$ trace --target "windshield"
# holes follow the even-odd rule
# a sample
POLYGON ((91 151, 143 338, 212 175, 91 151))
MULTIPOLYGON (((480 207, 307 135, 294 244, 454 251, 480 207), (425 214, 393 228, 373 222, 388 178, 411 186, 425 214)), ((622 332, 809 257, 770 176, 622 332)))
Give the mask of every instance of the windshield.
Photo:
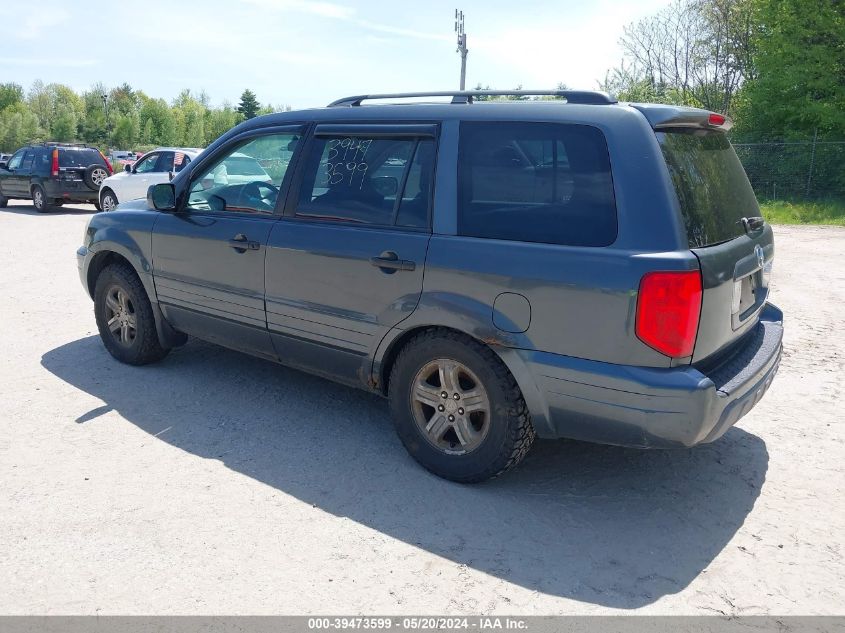
POLYGON ((744 234, 741 218, 759 216, 760 212, 753 190, 732 146, 723 133, 714 131, 678 129, 657 134, 672 181, 679 200, 690 248, 703 247, 727 241, 744 234))

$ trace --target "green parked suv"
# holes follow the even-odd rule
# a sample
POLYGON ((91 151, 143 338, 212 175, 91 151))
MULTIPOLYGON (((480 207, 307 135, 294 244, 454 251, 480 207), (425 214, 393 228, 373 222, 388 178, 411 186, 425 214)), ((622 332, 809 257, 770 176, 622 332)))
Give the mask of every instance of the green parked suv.
POLYGON ((38 212, 48 212, 52 206, 60 206, 66 202, 95 204, 99 210, 99 188, 103 181, 113 173, 112 167, 99 150, 90 146, 47 142, 21 148, 6 161, 0 161, 0 207, 6 207, 9 199, 30 199, 38 212))

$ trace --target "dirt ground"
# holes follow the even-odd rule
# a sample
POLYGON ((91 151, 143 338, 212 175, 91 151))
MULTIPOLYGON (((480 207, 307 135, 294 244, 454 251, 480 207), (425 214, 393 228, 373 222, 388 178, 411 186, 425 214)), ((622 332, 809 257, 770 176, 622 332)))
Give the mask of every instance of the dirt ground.
POLYGON ((158 365, 132 369, 111 359, 97 337, 91 304, 78 281, 75 254, 92 207, 67 208, 46 216, 14 202, 0 217, 0 614, 582 614, 624 612, 660 614, 842 614, 845 601, 845 533, 842 380, 845 358, 845 228, 778 227, 772 300, 786 313, 785 355, 778 378, 762 402, 719 442, 689 451, 645 452, 562 441, 539 443, 517 471, 485 485, 460 486, 431 477, 408 457, 391 429, 385 402, 376 397, 194 340, 158 365))

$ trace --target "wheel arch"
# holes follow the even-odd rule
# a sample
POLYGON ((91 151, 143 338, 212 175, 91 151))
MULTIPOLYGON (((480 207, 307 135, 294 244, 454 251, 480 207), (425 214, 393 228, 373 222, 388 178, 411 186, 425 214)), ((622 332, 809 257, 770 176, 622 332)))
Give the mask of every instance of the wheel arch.
POLYGON ((382 344, 383 352, 374 360, 372 374, 369 382, 371 387, 383 395, 387 395, 391 371, 400 352, 408 343, 421 333, 428 331, 441 331, 445 333, 456 333, 489 349, 503 362, 516 381, 526 402, 538 435, 552 437, 554 433, 549 421, 548 405, 542 396, 533 375, 529 370, 524 358, 524 351, 503 345, 498 339, 484 339, 455 327, 437 324, 428 324, 411 327, 406 330, 394 330, 386 336, 382 344))
POLYGON ((87 289, 91 297, 95 297, 95 287, 99 276, 106 267, 112 264, 124 264, 138 277, 148 296, 154 317, 156 330, 160 345, 166 349, 176 347, 185 343, 188 338, 183 333, 176 331, 164 317, 160 310, 151 277, 148 273, 140 274, 138 268, 133 263, 131 254, 123 251, 122 247, 116 244, 102 245, 94 254, 88 266, 86 277, 87 289))
POLYGON ((103 197, 106 193, 110 193, 114 198, 117 204, 119 202, 118 198, 114 190, 109 186, 103 186, 99 193, 99 199, 101 206, 102 204, 103 197))

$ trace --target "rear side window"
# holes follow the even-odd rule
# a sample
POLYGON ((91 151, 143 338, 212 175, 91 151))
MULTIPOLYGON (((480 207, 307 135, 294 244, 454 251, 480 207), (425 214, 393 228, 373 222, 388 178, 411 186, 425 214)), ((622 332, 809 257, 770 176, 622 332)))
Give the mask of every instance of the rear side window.
POLYGON ((93 164, 106 164, 98 151, 90 148, 71 149, 67 148, 59 148, 59 166, 64 168, 81 167, 87 167, 93 164))
POLYGON ((35 151, 27 151, 24 156, 22 164, 20 169, 26 170, 30 170, 33 168, 35 157, 35 151))
POLYGON ((296 210, 296 216, 324 220, 383 226, 427 227, 429 202, 433 171, 434 141, 411 138, 373 138, 354 136, 328 136, 315 138, 306 163, 306 170, 296 210))
POLYGON ((744 234, 741 218, 761 215, 756 198, 738 157, 724 134, 716 131, 680 129, 657 134, 680 205, 690 248, 703 247, 727 241, 744 234))
POLYGON ((617 218, 609 158, 605 139, 601 131, 591 126, 552 123, 464 122, 461 126, 458 175, 459 179, 458 231, 460 235, 496 239, 583 246, 607 246, 616 239, 617 218))

